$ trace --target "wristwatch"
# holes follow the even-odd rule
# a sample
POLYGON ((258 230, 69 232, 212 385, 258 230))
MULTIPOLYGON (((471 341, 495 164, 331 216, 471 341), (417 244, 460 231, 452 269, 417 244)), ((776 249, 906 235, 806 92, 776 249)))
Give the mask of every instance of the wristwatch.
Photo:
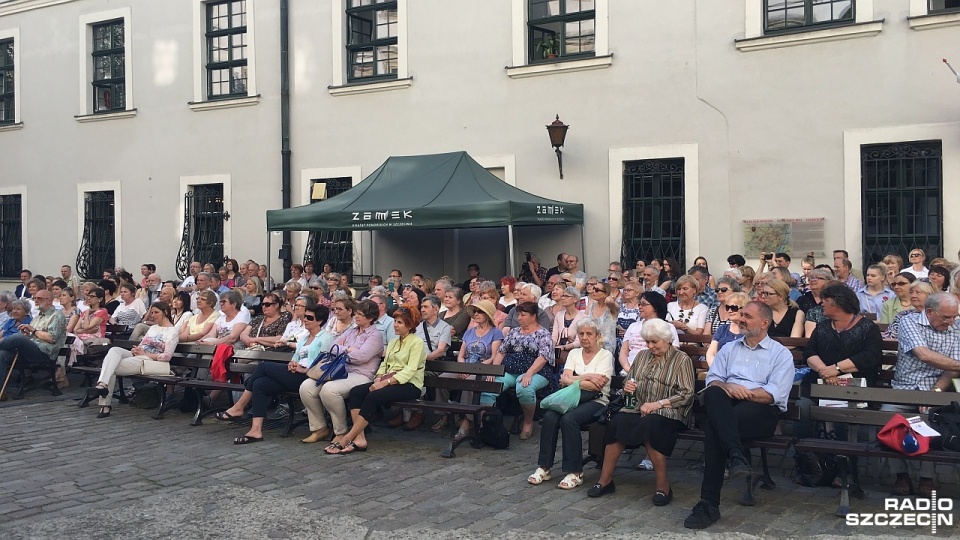
POLYGON ((842 374, 843 372, 838 363, 834 366, 838 373, 838 374, 842 374))

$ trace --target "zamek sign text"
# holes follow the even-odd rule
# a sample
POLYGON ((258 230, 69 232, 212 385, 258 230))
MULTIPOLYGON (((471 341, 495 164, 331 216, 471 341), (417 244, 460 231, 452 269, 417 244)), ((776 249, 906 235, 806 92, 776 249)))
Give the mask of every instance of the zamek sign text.
POLYGON ((351 213, 352 226, 358 228, 367 228, 371 226, 380 227, 400 227, 413 225, 413 210, 390 210, 391 211, 355 212, 351 213))

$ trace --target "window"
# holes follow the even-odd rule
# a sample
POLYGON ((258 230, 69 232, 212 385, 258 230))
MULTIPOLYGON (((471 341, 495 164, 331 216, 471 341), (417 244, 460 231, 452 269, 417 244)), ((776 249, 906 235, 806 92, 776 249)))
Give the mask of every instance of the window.
POLYGON ((224 263, 224 223, 231 216, 224 208, 224 184, 216 184, 194 185, 184 196, 184 225, 181 244, 177 259, 177 273, 180 278, 187 277, 190 261, 198 261, 202 264, 210 263, 218 268, 224 263))
POLYGON ((934 14, 948 12, 956 11, 960 10, 960 0, 928 0, 928 9, 930 14, 934 14))
POLYGON ((633 261, 644 259, 674 257, 683 269, 685 250, 684 190, 685 162, 683 158, 667 159, 648 159, 623 163, 623 235, 620 260, 633 261))
POLYGON ((207 99, 218 99, 248 95, 247 0, 231 0, 233 1, 213 2, 205 4, 206 14, 206 43, 207 99))
POLYGON ((873 145, 862 145, 860 149, 861 167, 863 247, 863 261, 868 264, 890 253, 900 254, 905 259, 911 248, 920 247, 930 255, 943 253, 942 161, 943 157, 941 140, 873 145))
POLYGON ((348 0, 346 12, 347 22, 347 82, 375 79, 394 79, 398 77, 399 59, 398 32, 398 5, 396 0, 348 0))
POLYGON ((97 279, 101 277, 104 270, 108 268, 115 268, 116 264, 115 245, 116 219, 115 196, 114 191, 97 191, 84 193, 84 207, 83 234, 81 244, 76 261, 76 268, 78 275, 85 279, 97 279))
POLYGON ((11 123, 15 122, 15 70, 14 47, 14 39, 0 41, 0 123, 11 123))
POLYGON ((528 61, 532 63, 547 60, 553 61, 557 58, 588 57, 593 56, 595 51, 595 0, 528 0, 528 61))
MULTIPOLYGON (((304 263, 311 261, 315 263, 315 268, 321 268, 323 263, 330 263, 336 272, 353 275, 353 232, 349 230, 325 230, 321 231, 310 231, 303 259, 304 263)), ((331 198, 348 190, 353 186, 353 179, 349 177, 315 180, 311 182, 311 193, 313 185, 320 183, 326 184, 326 199, 331 198)))
POLYGON ((99 113, 125 109, 125 46, 124 23, 121 19, 105 23, 93 25, 92 30, 93 35, 92 50, 93 76, 92 82, 93 90, 93 113, 99 113))
POLYGON ((767 31, 781 31, 833 23, 854 23, 854 8, 855 0, 765 0, 765 7, 766 22, 765 27, 767 31))
POLYGON ((22 254, 22 194, 2 194, 0 198, 0 276, 7 277, 17 277, 23 267, 22 254))

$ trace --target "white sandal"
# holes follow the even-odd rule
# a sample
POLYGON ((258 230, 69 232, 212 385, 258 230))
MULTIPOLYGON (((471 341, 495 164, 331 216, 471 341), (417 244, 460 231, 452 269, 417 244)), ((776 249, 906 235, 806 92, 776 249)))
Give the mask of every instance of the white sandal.
POLYGON ((546 470, 539 466, 536 471, 528 477, 527 482, 533 485, 538 485, 545 481, 551 480, 552 476, 549 470, 546 470))
POLYGON ((578 487, 583 484, 583 476, 581 472, 580 474, 574 473, 568 473, 564 478, 558 485, 558 488, 568 490, 578 487))

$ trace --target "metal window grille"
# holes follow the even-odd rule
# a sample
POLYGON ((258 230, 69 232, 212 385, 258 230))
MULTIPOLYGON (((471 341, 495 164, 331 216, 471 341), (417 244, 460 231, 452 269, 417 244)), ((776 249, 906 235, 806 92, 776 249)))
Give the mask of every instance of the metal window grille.
POLYGON ((8 40, 0 41, 0 123, 13 123, 15 120, 15 76, 14 53, 14 40, 8 40))
POLYGON ((18 194, 11 194, 7 195, 0 195, 0 276, 7 277, 18 277, 23 266, 22 261, 22 196, 18 194))
POLYGON ((827 24, 852 23, 855 19, 855 0, 765 0, 764 9, 766 30, 772 32, 799 29, 827 24))
POLYGON ((684 158, 634 161, 624 163, 623 176, 624 193, 623 200, 623 236, 621 256, 632 268, 632 263, 641 258, 647 261, 656 258, 674 257, 683 269, 685 252, 684 195, 684 158))
POLYGON ((231 0, 233 1, 213 2, 206 4, 207 86, 208 99, 226 98, 246 95, 248 78, 247 69, 247 13, 245 0, 231 0))
POLYGON ((181 244, 177 258, 177 274, 181 279, 187 277, 190 262, 198 261, 202 264, 210 263, 219 268, 224 262, 224 222, 230 219, 230 214, 223 209, 223 184, 193 185, 191 190, 185 194, 185 203, 184 226, 181 244))
MULTIPOLYGON (((317 269, 321 268, 323 263, 330 263, 336 272, 353 275, 353 254, 352 231, 346 230, 324 230, 320 231, 310 231, 303 259, 304 263, 312 261, 317 269)), ((352 179, 348 177, 317 180, 312 183, 326 182, 326 192, 328 199, 348 190, 352 187, 352 179)))
POLYGON ((95 279, 101 277, 104 270, 115 268, 115 204, 113 191, 101 191, 99 192, 87 192, 84 196, 84 225, 82 241, 76 260, 76 267, 78 275, 85 279, 95 279))
POLYGON ((347 77, 349 81, 382 78, 396 78, 398 71, 399 48, 397 42, 397 2, 393 0, 349 0, 346 15, 348 26, 346 52, 348 60, 347 77))
POLYGON ((861 146, 863 249, 865 266, 881 260, 886 254, 898 254, 906 261, 909 250, 919 247, 927 253, 928 260, 943 254, 942 147, 941 141, 922 141, 861 146))
POLYGON ((528 61, 532 63, 568 57, 589 57, 594 55, 595 45, 595 0, 528 0, 528 61))
POLYGON ((93 109, 95 113, 112 111, 125 109, 125 46, 124 23, 122 19, 92 26, 93 43, 92 52, 93 72, 93 109))

